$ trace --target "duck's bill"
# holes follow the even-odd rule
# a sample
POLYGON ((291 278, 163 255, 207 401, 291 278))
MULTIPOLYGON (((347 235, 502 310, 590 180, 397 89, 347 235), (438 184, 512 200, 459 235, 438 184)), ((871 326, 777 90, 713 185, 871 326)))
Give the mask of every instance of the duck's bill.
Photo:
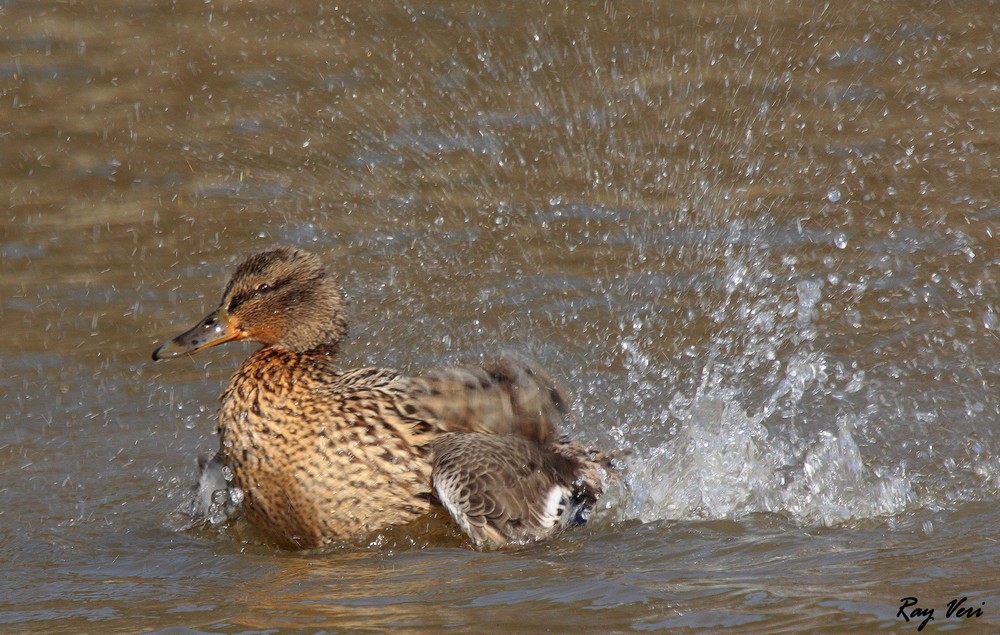
POLYGON ((194 354, 205 349, 230 341, 243 338, 241 331, 233 326, 224 307, 221 307, 207 316, 191 329, 158 347, 152 354, 153 361, 194 354))

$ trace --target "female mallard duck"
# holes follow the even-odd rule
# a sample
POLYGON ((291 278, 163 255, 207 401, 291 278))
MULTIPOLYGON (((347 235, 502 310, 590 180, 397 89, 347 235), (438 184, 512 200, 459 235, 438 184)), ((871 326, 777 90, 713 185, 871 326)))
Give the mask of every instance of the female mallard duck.
POLYGON ((338 282, 326 273, 317 257, 301 250, 280 247, 251 256, 241 263, 225 288, 220 306, 193 328, 156 349, 153 360, 192 354, 227 341, 248 340, 264 344, 241 364, 222 395, 218 424, 220 439, 219 461, 231 470, 232 484, 244 493, 243 510, 249 520, 287 548, 312 548, 408 522, 428 512, 436 498, 477 546, 496 547, 542 539, 565 527, 584 523, 604 487, 606 458, 558 435, 557 420, 567 412, 567 399, 548 376, 524 362, 504 359, 479 368, 450 368, 408 378, 392 370, 369 368, 341 372, 335 365, 335 355, 346 333, 345 305, 338 282))

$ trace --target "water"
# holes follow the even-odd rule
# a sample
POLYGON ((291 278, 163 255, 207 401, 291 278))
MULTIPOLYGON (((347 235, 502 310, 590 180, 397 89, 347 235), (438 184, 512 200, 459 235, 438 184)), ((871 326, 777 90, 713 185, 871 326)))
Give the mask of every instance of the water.
POLYGON ((621 3, 610 6, 383 2, 363 9, 329 4, 158 2, 79 4, 0 2, 0 182, 8 200, 0 230, 0 559, 0 630, 19 632, 476 630, 491 622, 515 631, 613 632, 682 629, 745 632, 839 631, 866 628, 916 632, 898 613, 905 596, 936 612, 927 629, 1000 630, 1000 512, 998 276, 998 28, 992 3, 621 3), (484 554, 452 539, 390 534, 373 547, 301 555, 275 551, 243 527, 183 532, 179 515, 200 453, 211 450, 216 395, 249 348, 235 345, 164 365, 148 361, 155 344, 189 326, 216 302, 229 272, 244 254, 285 242, 314 250, 341 276, 353 304, 344 365, 380 364, 410 371, 514 350, 540 361, 577 394, 571 433, 595 445, 630 449, 627 474, 586 528, 544 545, 484 554), (982 616, 946 616, 947 602, 962 599, 982 616))

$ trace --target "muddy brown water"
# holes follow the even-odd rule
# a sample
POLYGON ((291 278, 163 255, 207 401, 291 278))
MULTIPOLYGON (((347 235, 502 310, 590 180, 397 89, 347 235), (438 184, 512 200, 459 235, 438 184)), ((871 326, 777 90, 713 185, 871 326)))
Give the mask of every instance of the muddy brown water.
POLYGON ((994 2, 849 2, 377 3, 155 1, 76 3, 0 1, 0 322, 0 630, 12 632, 480 631, 489 624, 514 632, 727 631, 796 632, 874 629, 913 633, 934 607, 930 629, 1000 630, 1000 399, 1000 178, 1000 11, 994 2), (179 517, 200 453, 210 450, 217 394, 249 347, 237 345, 154 366, 150 351, 210 310, 240 257, 278 242, 314 250, 342 277, 352 304, 344 366, 378 364, 413 371, 514 350, 544 364, 577 395, 569 430, 589 443, 632 450, 626 483, 608 495, 589 526, 543 545, 483 554, 450 536, 399 536, 307 555, 279 551, 240 527, 184 531, 179 517))

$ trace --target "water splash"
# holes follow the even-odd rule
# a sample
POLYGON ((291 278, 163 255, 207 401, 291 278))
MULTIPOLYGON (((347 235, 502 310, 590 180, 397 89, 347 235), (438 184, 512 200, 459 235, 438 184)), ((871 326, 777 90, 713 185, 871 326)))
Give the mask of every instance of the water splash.
MULTIPOLYGON (((628 467, 633 496, 629 502, 629 515, 647 521, 666 519, 736 519, 753 512, 781 513, 800 523, 826 525, 901 513, 917 499, 905 469, 893 474, 866 466, 853 432, 861 422, 854 416, 840 416, 834 430, 823 430, 810 440, 800 440, 798 433, 787 427, 774 433, 764 426, 765 414, 748 415, 735 401, 732 395, 714 394, 696 397, 683 415, 675 435, 670 440, 644 453, 628 467)), ((797 378, 782 383, 781 390, 797 396, 811 379, 797 378)))
POLYGON ((904 460, 889 466, 865 459, 858 434, 866 429, 868 414, 862 399, 855 399, 865 384, 865 371, 854 371, 817 349, 825 327, 822 317, 827 282, 821 277, 797 275, 793 258, 769 267, 766 252, 751 245, 740 252, 726 247, 726 257, 715 272, 715 287, 706 286, 693 315, 706 315, 715 328, 687 359, 660 362, 654 350, 658 336, 642 319, 634 319, 620 345, 629 375, 630 395, 649 406, 622 425, 624 441, 635 449, 629 469, 630 495, 626 515, 645 521, 668 519, 737 519, 751 513, 778 513, 805 525, 829 525, 903 513, 919 499, 904 460), (697 386, 675 388, 669 399, 664 399, 664 386, 673 384, 671 372, 701 373, 697 386))

